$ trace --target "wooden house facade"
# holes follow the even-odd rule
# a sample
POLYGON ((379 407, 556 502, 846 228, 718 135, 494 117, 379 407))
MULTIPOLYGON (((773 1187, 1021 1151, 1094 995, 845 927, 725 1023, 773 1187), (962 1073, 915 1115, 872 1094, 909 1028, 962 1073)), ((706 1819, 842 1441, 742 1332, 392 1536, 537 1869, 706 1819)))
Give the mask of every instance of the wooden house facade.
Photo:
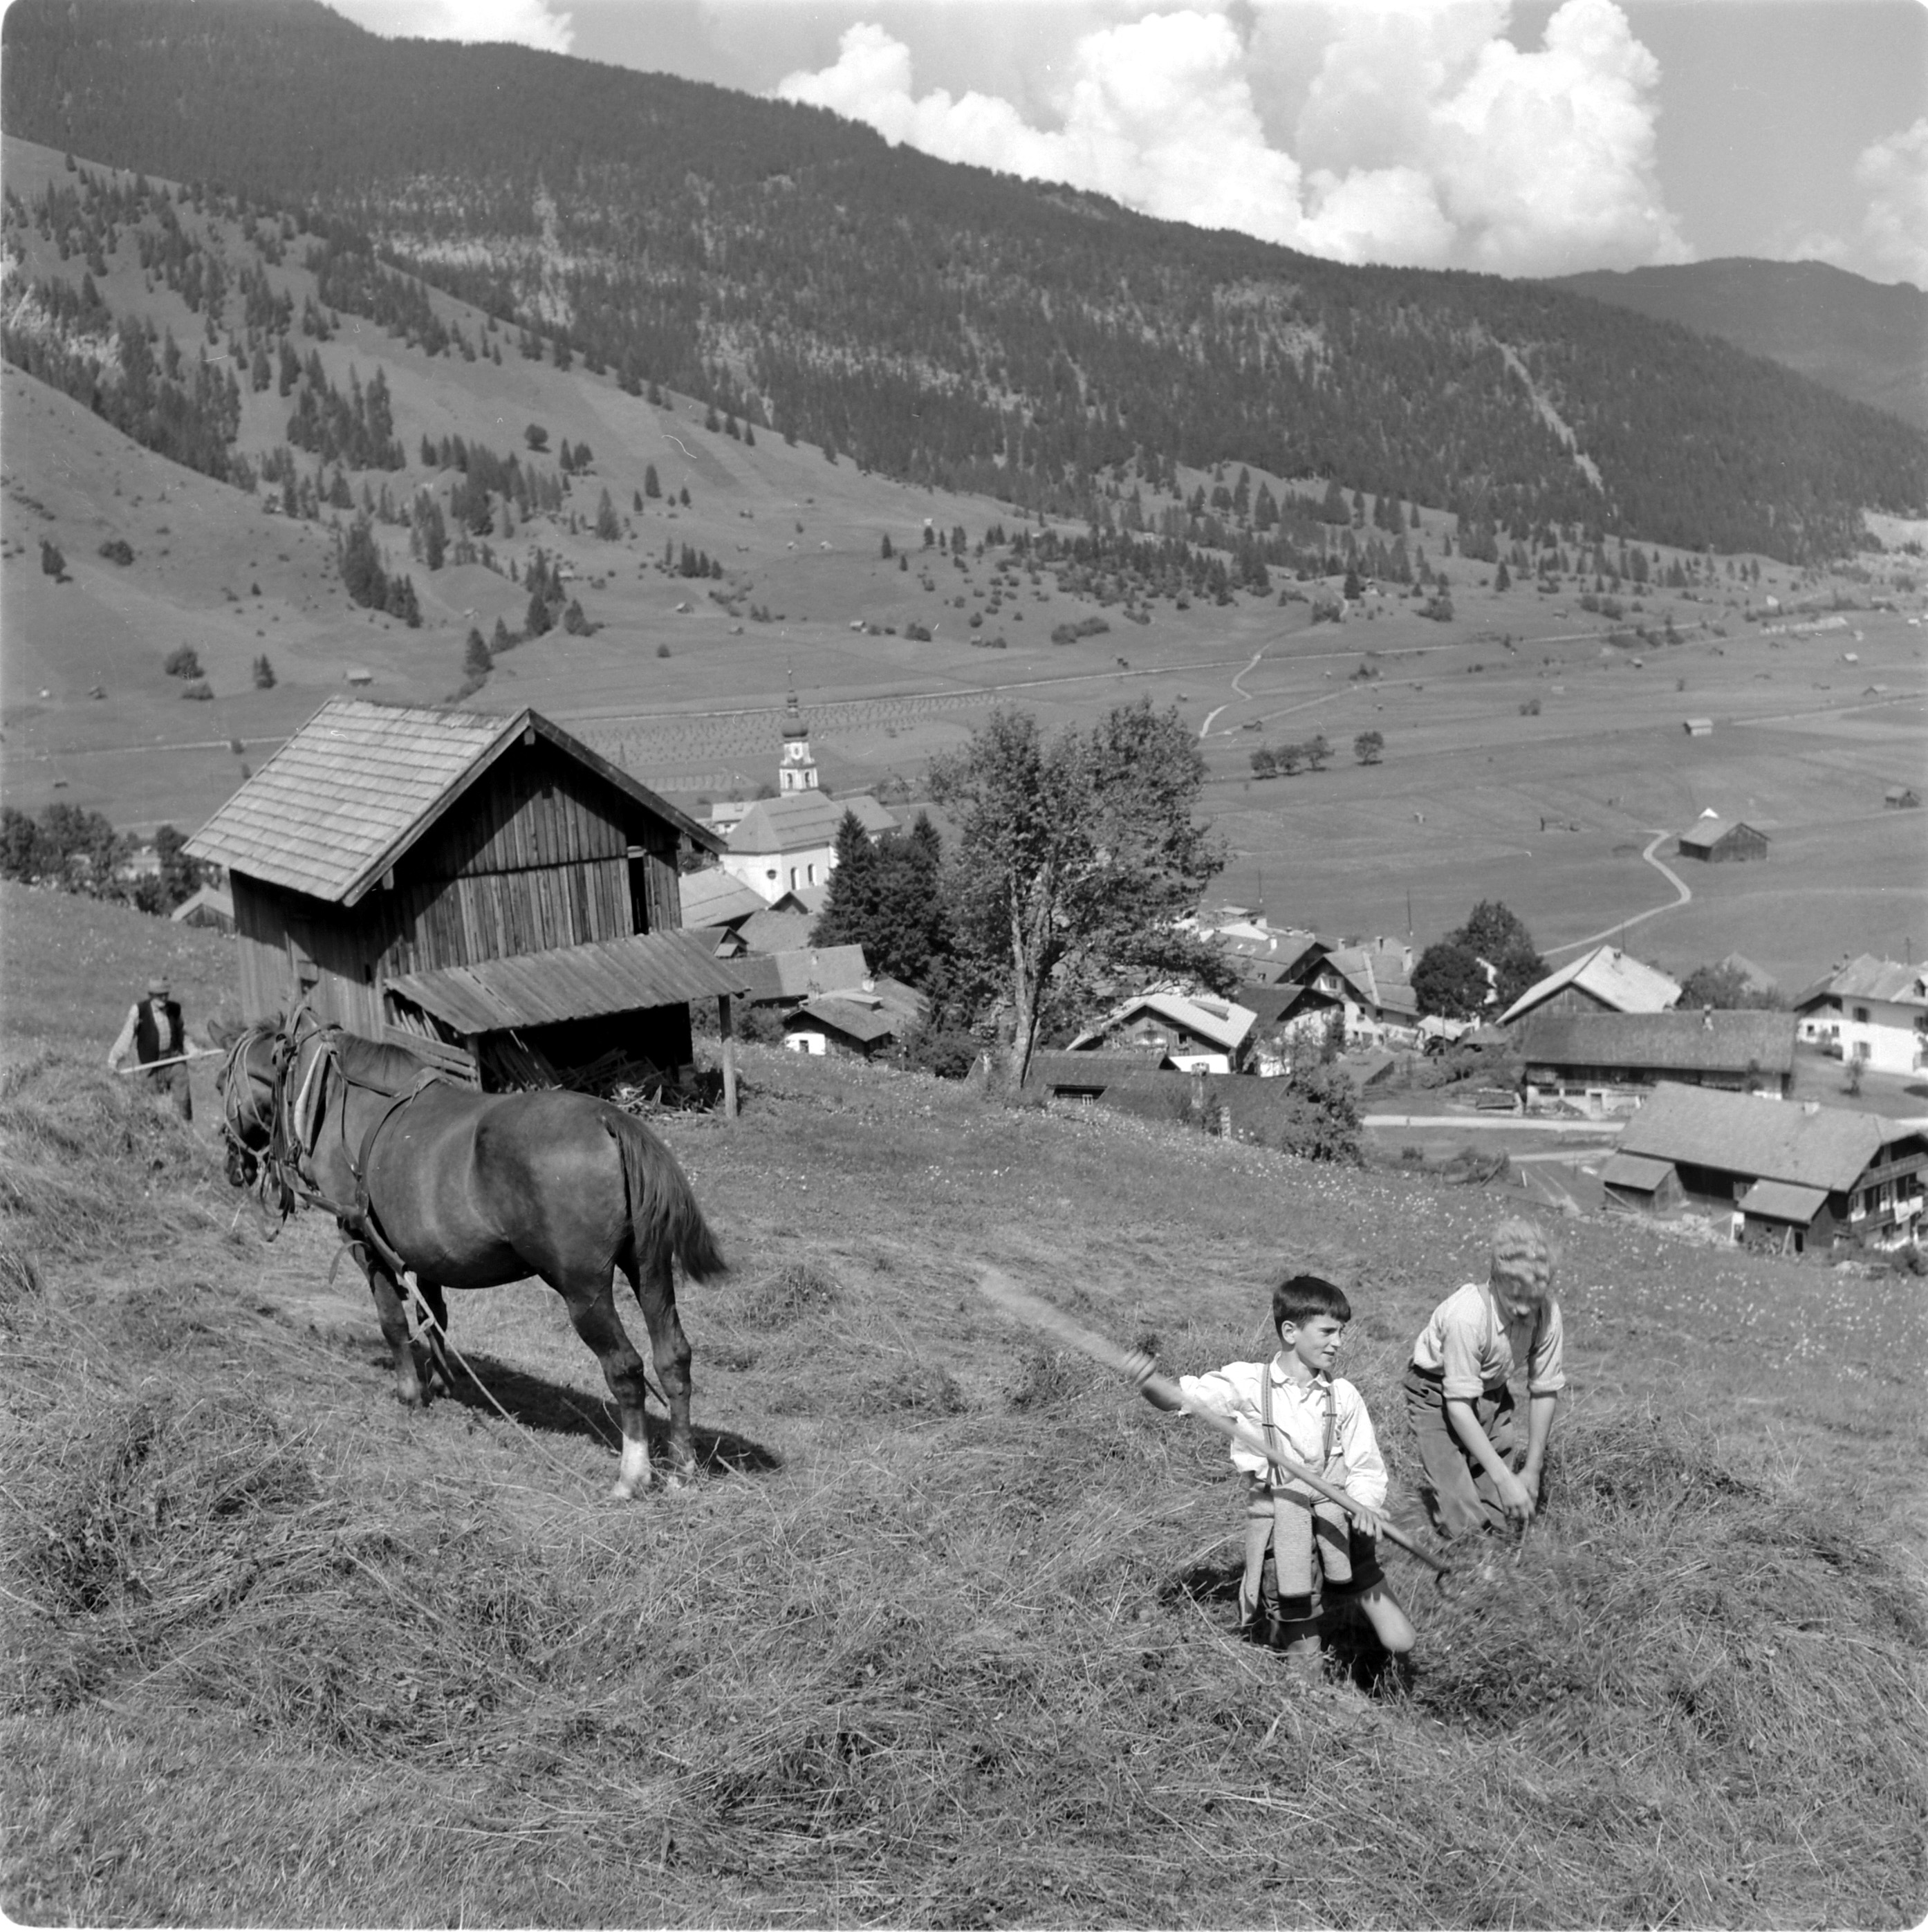
MULTIPOLYGON (((421 997, 442 975, 494 962, 676 933, 680 925, 678 854, 683 840, 715 850, 721 841, 548 720, 528 710, 506 717, 333 699, 323 707, 194 835, 189 851, 227 866, 234 907, 242 1010, 254 1022, 306 1000, 317 1016, 369 1038, 394 1041, 475 1068, 475 1036, 421 997)), ((625 1036, 638 1054, 662 1067, 689 1060, 688 990, 638 1013, 625 1036)), ((609 1013, 555 1014, 550 1000, 524 1023, 553 1025, 609 1013)), ((664 975, 629 970, 628 978, 645 992, 664 975)))
POLYGON ((1680 856, 1711 862, 1734 862, 1767 859, 1770 842, 1766 835, 1743 822, 1705 818, 1677 838, 1677 849, 1680 856))

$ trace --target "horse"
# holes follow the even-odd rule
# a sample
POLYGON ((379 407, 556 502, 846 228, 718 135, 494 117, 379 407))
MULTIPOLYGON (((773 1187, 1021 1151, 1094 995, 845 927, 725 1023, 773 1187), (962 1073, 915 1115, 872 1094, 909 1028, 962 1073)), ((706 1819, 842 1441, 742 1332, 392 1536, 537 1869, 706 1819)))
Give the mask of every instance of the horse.
POLYGON ((366 1041, 303 1012, 288 1024, 254 1027, 235 1042, 219 1079, 230 1181, 253 1187, 285 1219, 299 1202, 333 1214, 370 1286, 384 1336, 394 1354, 398 1397, 411 1408, 426 1399, 402 1296, 410 1274, 425 1312, 429 1358, 453 1388, 441 1346, 447 1324, 443 1289, 486 1288, 537 1275, 562 1297, 578 1334, 597 1357, 620 1414, 623 1446, 613 1496, 626 1500, 652 1482, 642 1361, 619 1318, 613 1291, 615 1269, 626 1274, 648 1326, 658 1382, 670 1413, 667 1488, 681 1487, 696 1468, 690 1430, 691 1350, 677 1316, 671 1258, 697 1282, 724 1271, 724 1258, 674 1154, 644 1124, 605 1102, 559 1090, 488 1095, 456 1082, 404 1048, 366 1041))

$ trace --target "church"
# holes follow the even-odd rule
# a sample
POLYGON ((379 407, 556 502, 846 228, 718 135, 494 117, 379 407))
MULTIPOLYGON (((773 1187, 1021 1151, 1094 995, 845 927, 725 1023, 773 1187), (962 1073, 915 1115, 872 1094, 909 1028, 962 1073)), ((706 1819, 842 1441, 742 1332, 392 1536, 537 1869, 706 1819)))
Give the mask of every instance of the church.
POLYGON ((827 884, 834 865, 836 832, 846 811, 854 812, 872 842, 896 825, 890 812, 866 794, 835 800, 822 791, 806 726, 794 688, 789 695, 783 724, 776 797, 754 802, 729 832, 728 845, 719 857, 722 868, 770 904, 790 892, 803 892, 827 884))

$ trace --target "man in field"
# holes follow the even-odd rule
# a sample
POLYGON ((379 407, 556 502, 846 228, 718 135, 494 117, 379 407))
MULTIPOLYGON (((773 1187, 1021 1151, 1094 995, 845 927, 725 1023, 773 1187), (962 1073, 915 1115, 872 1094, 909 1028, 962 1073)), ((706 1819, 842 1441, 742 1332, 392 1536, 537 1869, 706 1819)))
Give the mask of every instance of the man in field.
POLYGON ((107 1058, 110 1069, 118 1071, 131 1051, 140 1066, 152 1069, 145 1076, 156 1098, 169 1100, 183 1121, 192 1120, 192 1100, 185 1056, 190 1050, 179 1005, 172 999, 168 977, 158 974, 150 979, 146 998, 132 1006, 107 1058))

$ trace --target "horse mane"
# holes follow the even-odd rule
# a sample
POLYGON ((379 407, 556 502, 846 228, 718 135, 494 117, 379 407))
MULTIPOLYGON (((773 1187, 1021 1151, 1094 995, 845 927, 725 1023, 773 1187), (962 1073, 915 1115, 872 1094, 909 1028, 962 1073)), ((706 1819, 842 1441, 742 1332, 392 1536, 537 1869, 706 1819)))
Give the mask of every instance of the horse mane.
POLYGON ((398 1090, 405 1088, 432 1064, 404 1048, 384 1042, 379 1042, 344 1031, 338 1036, 337 1050, 345 1072, 372 1084, 391 1086, 398 1090))

